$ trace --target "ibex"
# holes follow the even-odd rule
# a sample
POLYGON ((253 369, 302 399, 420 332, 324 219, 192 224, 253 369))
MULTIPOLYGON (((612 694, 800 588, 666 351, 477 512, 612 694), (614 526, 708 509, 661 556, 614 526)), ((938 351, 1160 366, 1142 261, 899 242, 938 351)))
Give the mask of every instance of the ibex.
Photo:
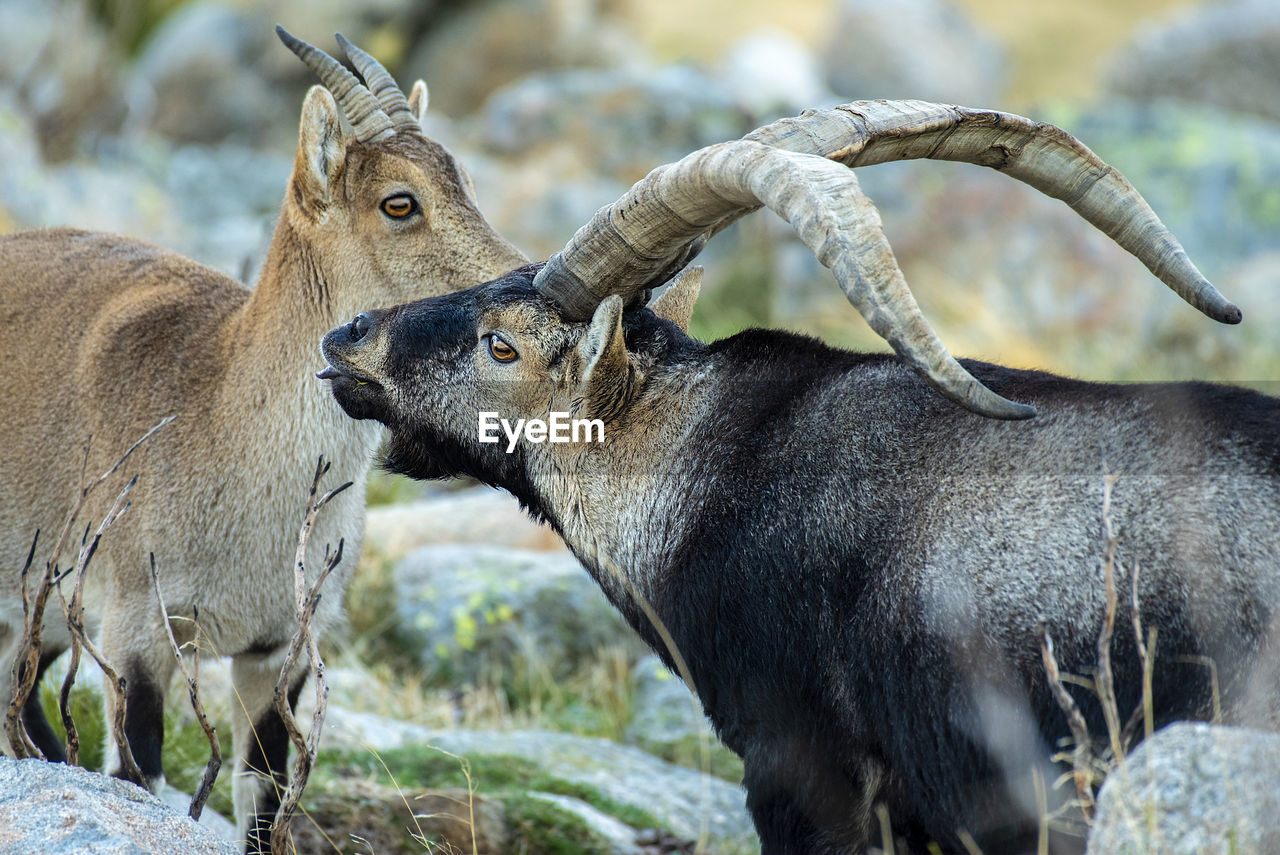
MULTIPOLYGON (((105 540, 88 576, 101 582, 91 606, 101 615, 101 650, 127 680, 125 731, 148 787, 161 780, 162 702, 175 666, 153 592, 147 555, 155 553, 164 600, 174 618, 198 617, 200 635, 217 654, 233 657, 236 821, 251 850, 264 847, 289 746, 271 692, 295 624, 292 564, 306 496, 319 454, 331 461, 333 483, 355 482, 322 514, 310 542, 317 551, 344 538, 346 559, 333 575, 316 621, 332 625, 361 545, 368 462, 381 437, 377 425, 352 423, 313 380, 316 341, 323 332, 370 303, 392 303, 458 289, 524 264, 523 256, 491 228, 476 207, 468 177, 450 154, 421 131, 428 91, 420 80, 407 98, 376 60, 337 37, 365 84, 331 57, 280 29, 279 36, 324 82, 308 91, 302 109, 297 156, 264 268, 253 290, 186 258, 128 238, 63 229, 19 233, 0 238, 0 295, 26 322, 0 336, 0 362, 24 381, 11 391, 0 451, 0 567, 5 568, 0 697, 10 698, 10 661, 23 620, 17 577, 35 531, 56 532, 69 511, 81 468, 80 450, 91 435, 90 472, 166 415, 177 416, 129 460, 140 477, 131 508, 105 540), (352 128, 344 134, 339 106, 352 128)), ((25 711, 26 725, 46 757, 62 758, 63 752, 34 700, 25 711)), ((59 616, 48 618, 42 667, 66 647, 59 616)), ((191 620, 173 621, 179 639, 192 637, 191 620)))
MULTIPOLYGON (((1182 297, 1222 322, 1241 314, 1206 282, 1130 183, 1064 132, 1006 114, 913 102, 863 102, 782 122, 657 169, 575 235, 562 253, 470 290, 363 313, 323 338, 324 377, 347 414, 390 427, 386 466, 420 479, 466 474, 506 489, 557 531, 640 635, 690 682, 722 741, 743 758, 748 805, 766 853, 847 853, 881 840, 882 816, 911 851, 1022 853, 1036 850, 1035 775, 1050 787, 1058 772, 1048 761, 1069 725, 1052 697, 1040 646, 1047 631, 1063 671, 1091 672, 1105 610, 1104 493, 1118 542, 1112 565, 1121 599, 1116 626, 1130 626, 1129 583, 1137 571, 1141 620, 1159 632, 1152 697, 1156 723, 1213 713, 1209 656, 1228 719, 1275 709, 1275 670, 1259 658, 1280 599, 1280 401, 1249 391, 1210 384, 1106 385, 952 358, 929 330, 848 167, 917 156, 992 165, 1064 201, 1139 257, 1182 297), (686 335, 697 277, 685 272, 649 310, 642 295, 686 262, 702 236, 763 204, 789 221, 898 355, 856 354, 782 331, 752 330, 706 345, 686 335), (479 426, 549 418, 603 421, 604 441, 548 442, 545 430, 525 431, 515 444, 480 441, 479 426)), ((1134 710, 1142 683, 1134 635, 1116 628, 1114 662, 1121 711, 1134 710)), ((1089 691, 1071 688, 1095 733, 1105 733, 1099 704, 1089 691)), ((1054 852, 1079 849, 1080 839, 1062 836, 1054 852)))

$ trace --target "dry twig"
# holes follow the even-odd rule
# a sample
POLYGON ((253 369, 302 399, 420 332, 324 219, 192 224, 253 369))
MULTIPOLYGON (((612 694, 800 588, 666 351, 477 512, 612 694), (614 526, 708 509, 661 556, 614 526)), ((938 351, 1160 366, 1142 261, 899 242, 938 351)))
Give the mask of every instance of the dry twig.
POLYGON ((306 548, 318 513, 323 506, 349 486, 351 481, 333 489, 316 499, 321 479, 331 466, 320 457, 308 499, 307 510, 299 535, 294 567, 296 608, 298 624, 274 691, 273 701, 297 753, 287 789, 280 803, 271 831, 271 852, 275 855, 286 855, 289 823, 297 807, 316 759, 319 738, 327 708, 328 687, 317 641, 311 630, 311 623, 320 600, 320 589, 330 573, 341 561, 344 544, 340 539, 336 550, 331 553, 326 545, 324 564, 314 583, 308 587, 305 564, 306 548), (316 706, 310 728, 304 739, 288 702, 288 691, 291 674, 305 647, 315 676, 316 706))
POLYGON ((1091 823, 1094 815, 1093 774, 1092 745, 1085 720, 1076 702, 1064 686, 1053 650, 1053 642, 1047 626, 1042 626, 1041 651, 1047 678, 1053 695, 1066 716, 1075 744, 1071 754, 1074 781, 1083 814, 1087 823, 1091 823))
POLYGON ((1118 600, 1116 577, 1118 562, 1116 558, 1117 539, 1114 533, 1110 514, 1112 491, 1117 475, 1107 473, 1104 477, 1103 498, 1103 524, 1106 541, 1106 558, 1104 564, 1105 608, 1103 624, 1100 630, 1097 644, 1098 664, 1096 675, 1097 688, 1113 757, 1118 762, 1122 761, 1125 753, 1121 738, 1122 733, 1114 687, 1114 678, 1111 663, 1111 650, 1118 600))
MULTIPOLYGON (((188 670, 170 624, 169 617, 160 588, 154 553, 149 556, 153 584, 163 624, 178 666, 186 682, 193 711, 210 744, 210 756, 199 786, 190 803, 189 812, 191 819, 198 821, 205 803, 210 795, 222 763, 221 749, 215 730, 209 721, 199 696, 196 676, 188 670)), ((193 644, 197 670, 199 651, 198 644, 193 644)), ((197 620, 195 631, 198 639, 199 626, 197 620)))
MULTIPOLYGON (((113 715, 108 723, 117 746, 122 776, 144 787, 147 783, 132 754, 124 729, 126 680, 112 668, 89 638, 85 629, 83 607, 83 589, 89 564, 98 547, 102 536, 129 507, 125 499, 138 480, 136 475, 122 490, 93 537, 81 549, 74 570, 75 584, 69 602, 59 585, 58 590, 72 640, 72 664, 64 681, 61 696, 64 702, 69 698, 70 688, 75 678, 81 649, 88 651, 104 674, 104 683, 114 695, 113 715)), ((70 719, 69 711, 64 705, 62 712, 64 721, 70 719)))
MULTIPOLYGON (((22 711, 34 690, 39 661, 45 608, 52 589, 61 579, 59 564, 73 525, 83 510, 92 492, 118 470, 139 446, 175 418, 170 416, 163 419, 140 437, 114 464, 91 483, 85 483, 91 438, 84 445, 78 496, 54 546, 33 596, 28 585, 29 569, 33 561, 38 531, 22 573, 22 591, 24 622, 23 635, 12 666, 11 679, 13 690, 5 715, 5 730, 13 750, 17 756, 43 757, 26 732, 22 711)), ((122 490, 91 542, 84 539, 74 568, 81 578, 98 545, 102 534, 127 506, 120 504, 135 482, 136 477, 122 490)), ((78 754, 78 737, 67 710, 69 686, 65 681, 60 700, 60 711, 70 738, 68 755, 78 754)), ((78 651, 72 655, 78 665, 78 651)), ((125 744, 122 754, 129 754, 125 744)), ((115 684, 121 692, 123 684, 115 684)), ((64 614, 67 605, 63 596, 64 614)))

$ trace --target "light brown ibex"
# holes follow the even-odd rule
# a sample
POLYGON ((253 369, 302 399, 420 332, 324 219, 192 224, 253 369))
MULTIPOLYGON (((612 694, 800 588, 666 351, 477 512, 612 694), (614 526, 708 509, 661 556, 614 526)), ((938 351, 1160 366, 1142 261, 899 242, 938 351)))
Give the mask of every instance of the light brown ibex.
MULTIPOLYGON (((186 258, 129 238, 67 229, 32 231, 0 237, 0 300, 24 321, 0 335, 0 363, 22 382, 11 388, 0 449, 0 564, 5 574, 0 603, 0 697, 10 698, 10 664, 23 619, 17 576, 35 531, 55 532, 70 508, 86 439, 91 435, 90 471, 164 416, 177 416, 130 460, 140 477, 131 510, 104 541, 90 576, 97 579, 102 651, 127 680, 125 733, 149 787, 161 779, 162 702, 175 666, 151 587, 147 554, 154 553, 170 615, 199 618, 200 634, 216 652, 233 659, 236 820, 251 852, 264 847, 289 744, 271 704, 272 690, 294 623, 292 560, 305 499, 320 453, 332 462, 334 483, 355 482, 320 519, 310 542, 319 551, 344 539, 347 555, 320 607, 319 624, 333 624, 362 539, 366 478, 380 429, 347 419, 315 377, 319 336, 360 309, 451 291, 493 278, 526 260, 490 227, 475 205, 468 178, 450 154, 421 131, 428 90, 420 80, 407 99, 380 64, 338 35, 339 43, 366 83, 321 51, 278 28, 279 36, 321 79, 304 100, 296 160, 263 272, 253 289, 186 258), (352 127, 344 134, 338 106, 352 127)), ((34 701, 23 716, 39 748, 52 759, 63 751, 34 701)), ((48 617, 42 668, 66 646, 60 615, 48 617)), ((192 637, 191 621, 174 621, 179 639, 192 637)), ((101 519, 103 508, 89 507, 86 518, 101 519)))

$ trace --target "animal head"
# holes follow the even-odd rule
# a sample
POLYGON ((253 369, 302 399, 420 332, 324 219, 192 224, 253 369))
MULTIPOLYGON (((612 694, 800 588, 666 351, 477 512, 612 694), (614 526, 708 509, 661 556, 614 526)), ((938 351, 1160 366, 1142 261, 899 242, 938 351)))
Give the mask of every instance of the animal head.
POLYGON ((325 336, 321 347, 329 366, 319 376, 332 380, 333 395, 351 417, 377 419, 394 429, 386 461, 391 469, 423 479, 463 474, 508 487, 523 483, 529 455, 580 454, 585 442, 600 441, 622 425, 624 413, 635 406, 652 372, 698 344, 686 334, 701 278, 700 268, 684 270, 651 308, 626 307, 619 296, 606 297, 585 322, 569 319, 533 284, 539 265, 531 265, 469 290, 364 313, 325 336), (522 430, 539 422, 549 427, 541 437, 522 430))
POLYGON ((388 72, 374 59, 338 34, 338 44, 364 79, 364 83, 328 55, 277 26, 277 35, 324 83, 309 90, 302 109, 298 150, 282 215, 302 243, 303 263, 324 259, 315 277, 322 282, 344 283, 343 311, 353 312, 375 301, 383 304, 457 290, 491 278, 526 262, 523 256, 492 229, 477 208, 470 178, 447 150, 424 134, 421 124, 429 101, 426 85, 419 79, 407 99, 388 72), (350 132, 343 131, 342 114, 350 124, 350 132))

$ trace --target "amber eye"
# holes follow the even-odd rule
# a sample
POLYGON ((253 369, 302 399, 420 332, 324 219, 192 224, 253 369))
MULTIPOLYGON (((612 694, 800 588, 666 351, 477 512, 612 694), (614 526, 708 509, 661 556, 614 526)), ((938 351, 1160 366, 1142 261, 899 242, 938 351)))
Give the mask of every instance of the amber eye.
POLYGON ((514 360, 519 357, 517 351, 495 334, 489 335, 489 352, 494 359, 500 362, 509 362, 514 360))
POLYGON ((406 194, 399 194, 387 198, 381 204, 382 211, 388 216, 398 219, 402 219, 409 216, 417 210, 417 203, 413 196, 406 194))

